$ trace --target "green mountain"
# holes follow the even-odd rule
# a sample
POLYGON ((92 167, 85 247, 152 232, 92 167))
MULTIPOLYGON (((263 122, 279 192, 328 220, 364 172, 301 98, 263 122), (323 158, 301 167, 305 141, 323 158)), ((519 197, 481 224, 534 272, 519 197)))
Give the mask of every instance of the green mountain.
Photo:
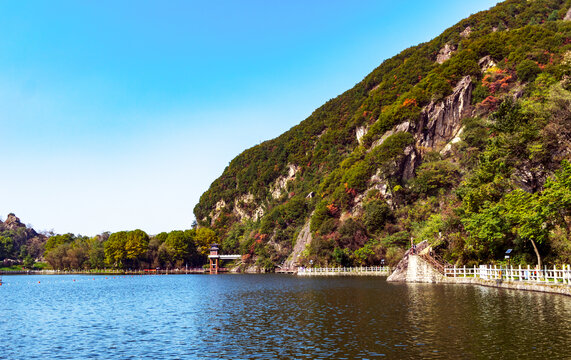
POLYGON ((0 267, 7 267, 22 264, 28 268, 32 267, 35 261, 42 258, 44 247, 47 237, 43 234, 39 234, 32 228, 23 224, 15 214, 9 213, 5 221, 0 221, 0 267))
POLYGON ((550 262, 571 260, 570 228, 571 217, 571 113, 571 0, 506 0, 489 10, 481 12, 461 21, 433 40, 410 48, 387 60, 351 89, 324 104, 302 122, 277 138, 248 149, 231 161, 223 173, 202 196, 194 211, 200 226, 213 228, 221 238, 223 252, 245 254, 246 266, 269 269, 312 263, 331 266, 378 264, 383 258, 390 264, 398 261, 411 241, 429 240, 437 252, 450 262, 465 264, 501 260, 506 249, 513 248, 516 262, 533 263, 540 259, 550 262))

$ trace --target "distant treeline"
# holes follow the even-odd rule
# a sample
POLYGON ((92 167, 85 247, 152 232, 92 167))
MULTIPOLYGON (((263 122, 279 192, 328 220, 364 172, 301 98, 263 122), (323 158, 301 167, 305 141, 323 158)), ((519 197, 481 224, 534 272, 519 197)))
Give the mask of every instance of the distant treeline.
POLYGON ((154 236, 150 236, 142 230, 124 231, 112 233, 106 232, 95 237, 77 236, 73 234, 53 235, 46 241, 44 257, 48 264, 54 269, 92 269, 113 268, 122 269, 167 268, 198 267, 206 263, 206 256, 211 243, 217 242, 217 237, 213 230, 205 228, 200 228, 191 230, 164 232, 154 236))

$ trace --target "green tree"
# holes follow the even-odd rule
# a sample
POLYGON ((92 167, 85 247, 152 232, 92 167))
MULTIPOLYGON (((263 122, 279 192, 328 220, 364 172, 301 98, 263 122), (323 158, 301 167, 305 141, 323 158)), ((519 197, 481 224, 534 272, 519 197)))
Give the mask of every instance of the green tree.
POLYGON ((190 260, 191 256, 196 253, 196 246, 194 242, 194 236, 195 230, 189 231, 173 231, 169 233, 165 241, 165 245, 167 248, 170 255, 173 260, 186 261, 190 260))
POLYGON ((13 239, 9 236, 0 236, 0 260, 4 260, 4 259, 9 257, 12 255, 14 248, 14 243, 13 239))
POLYGON ((548 21, 553 21, 558 20, 559 14, 558 16, 558 12, 557 10, 553 10, 549 16, 547 20, 548 21))
POLYGON ((61 235, 54 235, 48 238, 48 239, 45 245, 45 249, 46 253, 48 253, 53 249, 60 245, 65 244, 71 244, 76 238, 77 237, 73 234, 69 233, 61 235))
POLYGON ((391 210, 389 206, 385 201, 381 200, 372 200, 364 205, 364 224, 366 228, 369 233, 374 233, 383 229, 388 220, 390 220, 392 214, 391 210))
POLYGON ((332 255, 334 262, 339 265, 344 267, 348 267, 351 266, 350 251, 347 249, 342 249, 338 247, 335 247, 332 255))
POLYGON ((215 232, 211 229, 207 228, 197 228, 196 231, 196 240, 197 250, 199 254, 205 256, 208 254, 211 244, 216 243, 219 241, 218 237, 215 232))
POLYGON ((541 207, 545 211, 547 216, 553 223, 562 227, 566 232, 568 238, 571 234, 571 162, 564 160, 561 164, 560 170, 556 171, 555 176, 546 180, 545 189, 542 194, 541 200, 541 207))
POLYGON ((541 71, 541 70, 536 62, 532 60, 526 59, 521 62, 516 68, 517 76, 521 81, 530 82, 534 81, 536 77, 541 71))
POLYGON ((140 257, 146 253, 148 249, 149 237, 144 231, 137 229, 126 233, 125 248, 125 255, 126 259, 133 261, 137 261, 140 257))
POLYGON ((71 244, 65 243, 61 244, 54 248, 49 252, 45 255, 45 259, 52 269, 61 270, 68 268, 68 263, 66 259, 68 250, 71 248, 71 244))
POLYGON ((125 247, 127 240, 127 231, 119 231, 121 232, 112 233, 109 237, 104 246, 105 260, 108 265, 116 267, 122 268, 124 263, 127 259, 127 255, 125 247))
POLYGON ((90 245, 88 255, 90 268, 95 269, 102 269, 105 265, 105 257, 104 246, 102 242, 97 238, 92 239, 90 245))
POLYGON ((417 193, 424 195, 435 195, 439 189, 449 189, 456 185, 460 179, 460 172, 458 166, 445 160, 436 161, 423 163, 418 169, 416 178, 412 182, 412 186, 417 193))
POLYGON ((518 238, 524 241, 529 241, 532 245, 537 259, 538 265, 541 269, 541 257, 537 245, 548 242, 551 227, 547 220, 547 215, 541 205, 538 194, 530 194, 520 189, 516 189, 505 196, 504 201, 506 205, 505 219, 510 226, 512 231, 518 238))
POLYGON ((359 249, 355 250, 353 254, 353 258, 354 258, 356 263, 361 266, 363 265, 367 265, 372 257, 375 255, 375 250, 374 252, 373 246, 377 244, 376 243, 372 241, 368 241, 364 246, 359 249))
POLYGON ((23 264, 25 268, 29 269, 33 268, 33 267, 35 263, 34 259, 28 254, 24 259, 23 264))
POLYGON ((470 236, 466 239, 465 250, 466 254, 470 257, 474 257, 478 260, 485 260, 491 258, 498 258, 504 251, 503 247, 506 242, 510 233, 510 227, 505 217, 505 206, 502 204, 494 204, 493 206, 482 209, 478 212, 470 215, 462 220, 465 228, 468 232, 470 236))

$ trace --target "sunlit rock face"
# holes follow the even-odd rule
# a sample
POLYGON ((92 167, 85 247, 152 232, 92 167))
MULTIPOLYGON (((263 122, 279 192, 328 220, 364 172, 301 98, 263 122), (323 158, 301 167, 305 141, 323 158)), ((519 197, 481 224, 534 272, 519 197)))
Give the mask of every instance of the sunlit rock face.
POLYGON ((444 146, 457 135, 461 127, 461 119, 470 114, 470 107, 473 85, 472 80, 470 76, 465 76, 457 85, 451 95, 447 97, 444 101, 437 103, 432 102, 423 110, 420 121, 415 133, 417 148, 435 150, 444 146))

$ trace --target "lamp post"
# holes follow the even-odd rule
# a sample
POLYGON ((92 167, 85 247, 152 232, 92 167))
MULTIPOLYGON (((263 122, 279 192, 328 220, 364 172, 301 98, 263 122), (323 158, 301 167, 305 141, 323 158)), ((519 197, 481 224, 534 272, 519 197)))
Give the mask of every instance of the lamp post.
POLYGON ((506 256, 505 254, 505 259, 508 259, 508 265, 510 265, 510 255, 513 249, 509 249, 505 252, 506 256))
MULTIPOLYGON (((510 255, 513 249, 508 249, 505 254, 505 259, 508 259, 508 267, 506 267, 506 273, 507 275, 508 268, 511 264, 510 259, 510 255)), ((513 273, 512 275, 512 281, 513 279, 513 273)))

